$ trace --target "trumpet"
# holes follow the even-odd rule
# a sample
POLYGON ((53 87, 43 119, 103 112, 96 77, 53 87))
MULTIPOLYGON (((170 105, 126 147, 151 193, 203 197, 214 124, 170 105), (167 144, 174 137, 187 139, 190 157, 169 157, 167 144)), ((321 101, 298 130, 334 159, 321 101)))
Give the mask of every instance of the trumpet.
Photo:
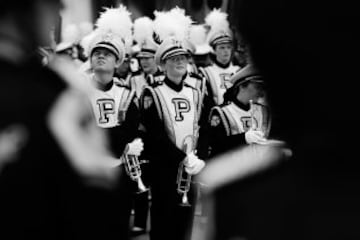
POLYGON ((267 106, 257 103, 252 100, 249 101, 250 105, 250 110, 251 124, 250 129, 255 130, 261 131, 263 132, 265 137, 268 137, 271 127, 271 115, 267 106))
POLYGON ((180 206, 187 206, 185 207, 191 206, 189 203, 187 193, 189 192, 191 183, 191 175, 189 174, 185 171, 185 167, 183 162, 182 161, 179 165, 177 179, 177 192, 180 194, 182 194, 182 200, 180 204, 180 206))
POLYGON ((145 192, 149 190, 144 184, 141 178, 142 173, 140 165, 141 163, 138 158, 137 156, 133 155, 124 154, 123 156, 125 169, 127 173, 131 180, 136 181, 138 186, 138 190, 137 193, 139 194, 145 192))
POLYGON ((255 116, 255 105, 254 100, 250 99, 252 100, 249 100, 250 108, 251 125, 250 129, 253 130, 258 130, 257 127, 255 116))

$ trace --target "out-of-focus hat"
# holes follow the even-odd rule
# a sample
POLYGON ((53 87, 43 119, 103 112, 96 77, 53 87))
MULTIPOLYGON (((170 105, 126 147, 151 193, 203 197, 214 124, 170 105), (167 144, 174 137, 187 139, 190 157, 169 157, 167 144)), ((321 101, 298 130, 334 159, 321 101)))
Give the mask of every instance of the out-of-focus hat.
POLYGON ((145 58, 154 57, 156 52, 159 47, 151 38, 147 38, 149 39, 145 39, 140 45, 140 47, 141 47, 139 52, 137 55, 138 58, 145 58))
POLYGON ((184 39, 182 44, 183 46, 189 53, 189 54, 193 55, 194 53, 195 55, 196 47, 189 39, 184 39))
POLYGON ((189 34, 189 42, 194 46, 194 50, 193 54, 196 55, 201 55, 208 54, 212 50, 210 46, 207 41, 207 30, 204 25, 193 25, 190 27, 189 34))
POLYGON ((228 19, 227 21, 228 14, 225 13, 220 11, 220 9, 213 9, 205 18, 205 23, 210 29, 209 33, 208 34, 208 42, 210 46, 214 48, 216 45, 226 43, 232 43, 233 41, 233 36, 228 19))
POLYGON ((172 36, 179 40, 183 42, 183 40, 188 38, 189 32, 190 27, 193 22, 190 16, 185 14, 185 10, 178 7, 176 7, 168 11, 154 11, 155 18, 153 22, 154 30, 154 38, 159 44, 167 38, 172 36))
POLYGON ((153 39, 154 30, 153 21, 148 17, 140 17, 134 21, 134 31, 133 35, 135 42, 136 40, 137 45, 135 45, 138 49, 137 54, 136 56, 140 58, 143 57, 154 57, 155 53, 158 48, 158 46, 153 39))
POLYGON ((74 24, 69 24, 62 30, 61 37, 61 42, 58 44, 57 45, 55 49, 55 52, 59 53, 64 51, 68 49, 72 49, 80 40, 80 30, 78 26, 74 24))
POLYGON ((264 83, 264 79, 257 68, 253 65, 251 65, 249 64, 237 72, 231 77, 229 81, 234 85, 232 86, 238 86, 246 82, 250 82, 249 81, 257 83, 264 83))

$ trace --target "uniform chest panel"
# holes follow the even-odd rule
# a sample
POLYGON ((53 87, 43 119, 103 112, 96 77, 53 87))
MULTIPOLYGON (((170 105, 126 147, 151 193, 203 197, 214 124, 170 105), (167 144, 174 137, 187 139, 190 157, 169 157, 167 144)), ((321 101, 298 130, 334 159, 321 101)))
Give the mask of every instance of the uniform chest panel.
POLYGON ((90 99, 93 110, 98 126, 106 128, 111 127, 118 125, 119 108, 122 97, 125 89, 114 85, 109 91, 101 91, 95 88, 90 95, 90 99))
POLYGON ((235 134, 245 132, 252 128, 256 129, 260 129, 262 125, 263 119, 262 111, 261 107, 257 106, 253 106, 253 108, 247 111, 244 110, 240 108, 233 103, 232 103, 227 106, 223 108, 223 109, 226 114, 231 126, 232 132, 235 134))
POLYGON ((230 81, 231 77, 235 72, 239 70, 239 67, 237 66, 230 65, 229 67, 225 69, 221 68, 216 65, 214 65, 206 68, 206 72, 208 80, 210 81, 210 85, 214 94, 215 100, 218 104, 224 103, 223 102, 223 96, 226 90, 232 87, 232 83, 230 81))
POLYGON ((185 152, 187 152, 193 149, 197 126, 197 115, 195 106, 193 89, 188 87, 184 87, 181 92, 177 92, 165 85, 157 87, 160 95, 163 102, 163 112, 166 117, 164 118, 167 129, 172 129, 168 132, 177 146, 177 147, 185 152))

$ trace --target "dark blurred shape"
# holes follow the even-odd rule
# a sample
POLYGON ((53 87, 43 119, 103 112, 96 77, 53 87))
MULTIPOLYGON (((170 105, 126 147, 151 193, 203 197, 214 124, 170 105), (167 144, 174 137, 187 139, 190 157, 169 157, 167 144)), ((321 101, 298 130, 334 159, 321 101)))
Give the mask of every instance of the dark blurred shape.
POLYGON ((201 10, 202 6, 203 6, 204 2, 203 0, 194 0, 190 2, 190 6, 192 10, 197 11, 201 10))
POLYGON ((195 63, 197 67, 205 67, 210 65, 211 63, 210 59, 209 54, 205 54, 201 55, 193 55, 193 58, 195 63))
POLYGON ((213 10, 211 9, 217 8, 221 8, 221 7, 223 3, 223 1, 221 0, 207 0, 207 4, 209 8, 209 9, 213 10))
POLYGON ((352 113, 357 107, 355 96, 359 93, 355 84, 358 78, 357 67, 357 57, 358 42, 354 39, 357 30, 355 6, 347 1, 290 1, 278 0, 272 1, 244 0, 234 12, 239 16, 238 21, 239 30, 246 42, 250 44, 252 59, 266 77, 273 116, 273 127, 269 136, 287 141, 294 152, 293 158, 278 167, 243 181, 238 181, 218 190, 216 195, 217 231, 216 239, 225 239, 240 237, 253 240, 264 239, 360 239, 360 229, 356 226, 360 215, 358 183, 358 164, 354 156, 358 155, 358 143, 349 139, 358 136, 357 123, 359 118, 352 113))
POLYGON ((130 4, 135 7, 142 15, 147 16, 151 18, 153 17, 153 13, 155 9, 155 5, 156 1, 154 0, 149 0, 145 1, 139 0, 132 0, 130 1, 123 1, 122 0, 123 4, 127 4, 129 6, 130 6, 130 4), (130 3, 128 4, 126 3, 130 3))
MULTIPOLYGON (((93 5, 94 20, 95 19, 97 19, 104 8, 108 7, 108 8, 112 7, 116 7, 118 5, 117 2, 119 1, 115 0, 95 0, 97 1, 92 1, 93 5)), ((125 6, 126 4, 127 0, 126 2, 125 0, 125 6)))

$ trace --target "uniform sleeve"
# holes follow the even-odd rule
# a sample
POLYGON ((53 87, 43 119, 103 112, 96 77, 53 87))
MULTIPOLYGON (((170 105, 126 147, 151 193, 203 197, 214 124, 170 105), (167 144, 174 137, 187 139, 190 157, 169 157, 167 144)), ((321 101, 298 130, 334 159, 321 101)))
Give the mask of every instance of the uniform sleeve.
POLYGON ((200 159, 205 160, 209 157, 209 141, 210 137, 209 132, 210 132, 209 117, 211 109, 214 107, 214 103, 212 99, 205 93, 202 106, 201 114, 199 122, 200 129, 199 130, 199 137, 197 149, 197 155, 200 159))
MULTIPOLYGON (((207 99, 206 99, 209 103, 209 106, 215 106, 216 104, 214 100, 214 96, 213 91, 210 84, 210 79, 209 79, 207 74, 205 73, 205 69, 203 68, 199 68, 200 71, 199 72, 200 75, 205 78, 205 95, 207 99)), ((205 101, 205 99, 203 100, 205 101)), ((208 113, 209 115, 209 112, 208 113)))
POLYGON ((243 133, 227 136, 225 126, 226 123, 222 122, 228 120, 222 119, 217 111, 212 111, 209 122, 209 139, 210 157, 213 157, 219 154, 223 153, 232 149, 246 144, 245 133, 243 133))
POLYGON ((186 157, 186 154, 177 147, 171 140, 166 133, 164 128, 164 124, 161 120, 158 114, 156 106, 152 95, 149 91, 145 90, 142 99, 142 109, 141 124, 145 127, 146 131, 145 143, 144 147, 149 158, 152 164, 159 165, 163 167, 168 168, 178 167, 179 163, 186 157))
POLYGON ((140 120, 140 113, 138 108, 133 100, 129 106, 128 110, 127 111, 125 120, 122 124, 122 125, 112 128, 108 129, 110 138, 111 140, 110 142, 111 148, 116 157, 120 157, 122 155, 126 145, 127 144, 131 142, 136 138, 140 136, 138 131, 140 120))

